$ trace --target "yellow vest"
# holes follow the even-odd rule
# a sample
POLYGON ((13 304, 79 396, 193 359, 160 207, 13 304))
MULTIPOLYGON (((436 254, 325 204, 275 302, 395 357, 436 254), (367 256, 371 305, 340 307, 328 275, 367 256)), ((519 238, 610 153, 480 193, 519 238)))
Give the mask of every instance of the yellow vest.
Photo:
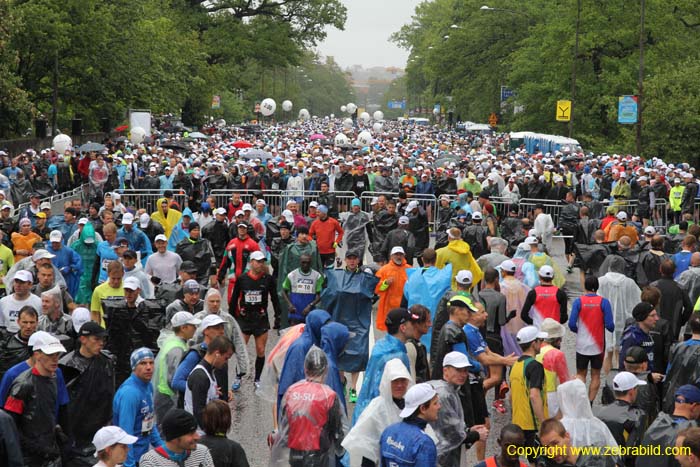
MULTIPOLYGON (((517 361, 512 367, 510 373, 510 388, 512 407, 512 423, 516 424, 524 430, 538 430, 538 423, 533 408, 530 401, 530 388, 525 373, 526 366, 537 360, 531 357, 527 357, 517 361)), ((546 397, 542 396, 545 416, 547 411, 546 397)))
MULTIPOLYGON (((546 394, 557 391, 557 384, 558 378, 556 372, 549 370, 543 365, 545 375, 544 386, 543 388, 545 395, 542 399, 546 400, 546 394)), ((544 344, 536 357, 537 361, 542 364, 545 356, 548 352, 556 348, 548 344, 544 344)), ((549 418, 548 409, 546 403, 544 412, 545 418, 549 418)))

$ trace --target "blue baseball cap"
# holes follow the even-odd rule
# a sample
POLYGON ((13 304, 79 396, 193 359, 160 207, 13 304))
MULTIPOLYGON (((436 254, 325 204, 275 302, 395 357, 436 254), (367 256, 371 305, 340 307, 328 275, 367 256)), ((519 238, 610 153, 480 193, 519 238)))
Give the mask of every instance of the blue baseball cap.
POLYGON ((690 384, 686 384, 678 388, 675 393, 675 401, 678 403, 700 403, 700 388, 694 385, 690 384))
POLYGON ((319 204, 318 208, 317 208, 319 212, 326 214, 328 213, 328 207, 322 204, 320 206, 319 204))
POLYGON ((351 207, 357 206, 359 207, 361 206, 361 202, 360 199, 356 198, 354 198, 351 203, 351 207))

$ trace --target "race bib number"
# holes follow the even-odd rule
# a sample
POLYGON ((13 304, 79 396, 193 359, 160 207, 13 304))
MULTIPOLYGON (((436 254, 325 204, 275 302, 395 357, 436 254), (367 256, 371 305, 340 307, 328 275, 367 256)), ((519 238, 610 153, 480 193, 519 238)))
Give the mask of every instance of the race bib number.
POLYGON ((358 181, 357 183, 357 187, 360 188, 364 188, 365 184, 364 185, 364 181, 358 181))
POLYGON ((272 183, 271 185, 271 189, 274 190, 279 190, 279 183, 272 183))
POLYGON ((309 279, 299 279, 292 289, 292 293, 305 294, 314 294, 314 284, 313 280, 309 279))
POLYGON ((107 271, 108 267, 108 266, 113 260, 104 259, 101 264, 102 270, 107 271))
POLYGON ((145 415, 143 420, 142 423, 141 432, 144 433, 148 433, 153 429, 154 421, 154 415, 151 411, 149 413, 145 415))
POLYGON ((256 290, 253 290, 249 291, 245 291, 244 294, 244 299, 246 303, 251 304, 258 304, 262 303, 262 291, 256 290))

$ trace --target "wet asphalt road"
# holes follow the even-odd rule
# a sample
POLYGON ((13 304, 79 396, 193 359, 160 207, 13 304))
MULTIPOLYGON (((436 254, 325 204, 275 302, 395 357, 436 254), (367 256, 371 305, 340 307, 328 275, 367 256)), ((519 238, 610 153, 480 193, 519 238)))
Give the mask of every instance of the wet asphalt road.
MULTIPOLYGON (((269 457, 269 449, 266 442, 267 435, 272 429, 272 405, 254 394, 252 374, 244 378, 240 391, 235 394, 235 399, 232 405, 232 429, 228 437, 239 442, 245 450, 251 467, 262 467, 268 465, 269 457)), ((509 403, 507 403, 508 411, 504 414, 493 411, 491 418, 491 433, 487 442, 486 455, 490 456, 498 453, 496 440, 502 427, 510 422, 511 416, 509 403)), ((570 373, 575 375, 575 335, 568 330, 563 342, 562 349, 566 354, 570 373)), ((579 280, 579 273, 576 268, 572 273, 567 275, 566 289, 569 296, 569 310, 572 301, 583 292, 579 280)), ((473 466, 476 462, 474 447, 463 458, 462 466, 473 466)), ((273 348, 278 340, 277 332, 271 330, 267 345, 268 351, 273 348)), ((248 351, 251 356, 251 372, 254 367, 255 351, 252 338, 248 346, 248 351)), ((564 258, 555 254, 558 249, 554 248, 555 258, 565 272, 564 258)), ((493 391, 490 391, 486 401, 491 408, 493 391)), ((352 411, 352 404, 348 404, 348 410, 352 411)))

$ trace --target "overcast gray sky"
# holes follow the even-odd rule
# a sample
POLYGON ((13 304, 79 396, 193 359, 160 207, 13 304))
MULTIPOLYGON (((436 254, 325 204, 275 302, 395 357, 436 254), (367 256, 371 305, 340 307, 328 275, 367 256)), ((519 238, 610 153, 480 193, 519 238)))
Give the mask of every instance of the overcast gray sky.
POLYGON ((326 40, 318 46, 318 50, 321 54, 333 56, 337 62, 344 68, 357 64, 362 65, 366 68, 374 66, 393 66, 404 67, 408 56, 408 52, 399 48, 393 43, 389 41, 389 36, 403 25, 409 22, 415 8, 422 0, 342 0, 347 8, 347 19, 344 32, 333 28, 328 28, 328 34, 326 40))

